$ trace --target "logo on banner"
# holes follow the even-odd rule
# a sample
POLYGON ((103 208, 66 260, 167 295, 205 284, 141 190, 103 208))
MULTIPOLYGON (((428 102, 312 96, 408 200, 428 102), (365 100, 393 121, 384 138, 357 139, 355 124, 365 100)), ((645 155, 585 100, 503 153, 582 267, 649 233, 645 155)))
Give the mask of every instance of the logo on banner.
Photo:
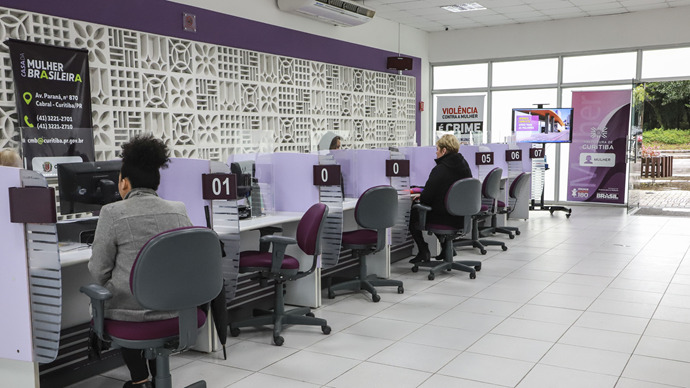
POLYGON ((589 196, 589 188, 573 188, 571 192, 571 196, 574 198, 588 198, 589 196))
POLYGON ((590 131, 590 137, 593 139, 600 138, 604 138, 604 139, 608 137, 608 128, 604 127, 605 128, 600 128, 592 127, 590 131))

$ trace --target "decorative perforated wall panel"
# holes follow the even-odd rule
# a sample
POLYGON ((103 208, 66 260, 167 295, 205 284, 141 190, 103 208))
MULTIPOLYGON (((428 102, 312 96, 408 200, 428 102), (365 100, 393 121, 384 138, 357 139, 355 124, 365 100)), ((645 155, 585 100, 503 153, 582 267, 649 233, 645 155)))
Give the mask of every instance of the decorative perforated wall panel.
MULTIPOLYGON (((145 33, 0 7, 0 41, 13 38, 48 44, 89 49, 94 133, 97 160, 105 160, 117 157, 120 145, 136 134, 150 132, 163 139, 171 147, 174 157, 189 157, 225 161, 229 154, 255 152, 257 145, 245 142, 247 131, 266 130, 273 132, 273 151, 314 151, 321 135, 330 130, 344 135, 343 146, 347 148, 369 148, 413 145, 415 141, 415 78, 263 53, 145 33)), ((0 77, 0 147, 16 147, 20 139, 14 124, 16 120, 15 100, 8 50, 3 44, 0 48, 1 70, 0 77)))

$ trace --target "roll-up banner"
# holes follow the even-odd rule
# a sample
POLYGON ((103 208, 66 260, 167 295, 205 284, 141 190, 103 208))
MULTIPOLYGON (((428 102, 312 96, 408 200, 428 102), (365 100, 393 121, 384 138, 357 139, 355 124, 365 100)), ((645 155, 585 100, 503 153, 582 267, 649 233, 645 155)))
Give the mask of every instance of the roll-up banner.
POLYGON ((463 144, 481 144, 483 140, 484 98, 483 94, 475 96, 440 96, 437 98, 436 111, 436 128, 437 133, 453 133, 463 144))
POLYGON ((57 163, 91 161, 95 159, 91 113, 91 103, 88 58, 88 50, 47 45, 12 39, 4 42, 9 47, 15 88, 18 124, 20 128, 23 156, 25 168, 35 170, 47 176, 55 176, 57 163))
POLYGON ((569 163, 569 178, 567 200, 572 201, 612 203, 623 204, 625 199, 626 181, 626 138, 628 133, 630 114, 631 91, 627 90, 617 91, 593 91, 573 92, 573 140, 570 148, 569 163))

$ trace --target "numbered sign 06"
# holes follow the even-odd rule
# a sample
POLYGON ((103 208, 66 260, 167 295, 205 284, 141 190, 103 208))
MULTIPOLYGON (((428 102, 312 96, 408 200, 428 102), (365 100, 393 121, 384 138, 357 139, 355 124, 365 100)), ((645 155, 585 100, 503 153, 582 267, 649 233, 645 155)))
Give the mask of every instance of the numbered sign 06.
POLYGON ((530 159, 540 158, 544 158, 544 148, 530 148, 529 151, 529 155, 530 159))
POLYGON ((522 161, 522 150, 510 149, 505 151, 505 158, 507 162, 511 162, 522 161))
POLYGON ((493 165, 494 163, 494 153, 492 152, 477 152, 475 158, 475 164, 478 165, 493 165))
POLYGON ((401 177, 405 177, 409 176, 410 172, 410 161, 403 159, 396 160, 395 158, 391 160, 386 160, 386 176, 391 177, 396 176, 401 177))
POLYGON ((202 174, 202 188, 203 192, 202 197, 207 200, 233 200, 237 199, 237 176, 232 174, 215 173, 217 174, 202 174))
POLYGON ((313 176, 313 181, 315 186, 331 186, 340 185, 341 179, 340 165, 314 165, 313 176))

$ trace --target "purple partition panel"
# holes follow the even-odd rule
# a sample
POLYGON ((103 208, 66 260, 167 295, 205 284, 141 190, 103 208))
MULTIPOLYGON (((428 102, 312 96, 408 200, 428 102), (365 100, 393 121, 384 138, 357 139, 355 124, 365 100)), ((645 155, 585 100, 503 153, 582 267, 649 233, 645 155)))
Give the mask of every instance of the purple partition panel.
POLYGON ((476 164, 475 154, 480 151, 479 146, 465 145, 460 145, 459 152, 461 153, 468 163, 471 171, 474 178, 480 179, 478 166, 476 164))
POLYGON ((367 149, 363 150, 354 150, 354 169, 347 177, 343 172, 346 190, 350 186, 354 186, 353 198, 358 198, 368 189, 375 186, 386 185, 390 185, 390 178, 385 175, 385 161, 390 158, 390 151, 379 149, 367 149))
POLYGON ((354 164, 355 152, 358 150, 348 149, 343 149, 339 150, 331 150, 329 151, 333 156, 336 161, 341 167, 341 172, 343 176, 343 186, 344 196, 348 198, 356 198, 359 196, 355 194, 356 185, 350 181, 354 174, 355 169, 354 164))
POLYGON ((204 200, 202 196, 202 174, 206 174, 210 172, 210 164, 208 160, 191 159, 181 158, 172 158, 167 169, 161 169, 161 180, 158 192, 159 196, 164 199, 183 202, 186 207, 187 213, 193 225, 207 227, 204 206, 210 206, 210 201, 204 200))
POLYGON ((2 247, 0 279, 0 309, 3 313, 0 319, 0 358, 24 361, 33 361, 32 323, 30 310, 31 306, 29 295, 29 279, 24 232, 24 224, 10 223, 9 187, 22 187, 19 168, 0 166, 0 246, 2 247))
POLYGON ((318 155, 314 154, 286 153, 274 153, 271 157, 273 169, 274 201, 276 211, 304 212, 311 206, 319 201, 319 190, 313 183, 313 166, 319 164, 318 155))
POLYGON ((410 186, 424 186, 432 169, 436 166, 435 160, 436 156, 436 146, 424 146, 422 147, 400 147, 399 149, 406 157, 410 162, 410 186))
POLYGON ((523 172, 532 172, 532 161, 529 156, 529 149, 533 147, 531 143, 517 143, 517 145, 523 152, 522 167, 523 165, 523 172))
POLYGON ((508 164, 505 157, 505 153, 508 149, 508 145, 500 143, 491 143, 486 145, 494 154, 494 167, 498 167, 502 169, 503 173, 502 172, 502 177, 507 178, 508 176, 508 164))

